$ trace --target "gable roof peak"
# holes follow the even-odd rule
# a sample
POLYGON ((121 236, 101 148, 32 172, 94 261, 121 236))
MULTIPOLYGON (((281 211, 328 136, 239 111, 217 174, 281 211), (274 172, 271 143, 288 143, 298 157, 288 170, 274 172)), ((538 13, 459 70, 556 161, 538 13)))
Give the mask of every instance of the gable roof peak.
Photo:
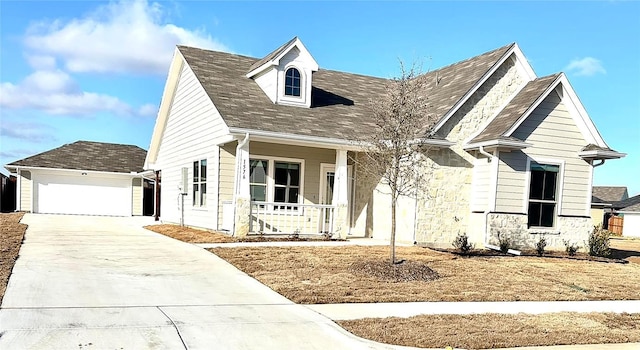
POLYGON ((261 72, 268 67, 278 65, 281 58, 295 47, 309 57, 311 62, 310 63, 312 71, 317 71, 319 67, 316 61, 315 61, 298 36, 294 36, 293 38, 251 65, 246 75, 249 79, 250 78, 261 72))

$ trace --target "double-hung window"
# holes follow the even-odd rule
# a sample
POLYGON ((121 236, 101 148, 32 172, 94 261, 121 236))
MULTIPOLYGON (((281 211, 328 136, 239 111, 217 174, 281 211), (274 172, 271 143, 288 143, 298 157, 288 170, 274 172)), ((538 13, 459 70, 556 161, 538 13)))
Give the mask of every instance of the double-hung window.
POLYGON ((559 176, 560 166, 551 164, 543 164, 532 162, 530 164, 530 180, 529 193, 528 216, 528 227, 553 227, 557 209, 557 191, 559 176))
POLYGON ((259 201, 263 202, 267 201, 267 179, 269 167, 268 165, 269 161, 260 159, 250 159, 250 187, 251 201, 259 201))
POLYGON ((207 168, 207 163, 206 158, 202 160, 196 161, 193 162, 193 206, 206 206, 206 190, 207 168))
MULTIPOLYGON (((290 203, 300 203, 301 195, 302 171, 302 162, 288 161, 269 159, 252 158, 250 161, 250 184, 251 200, 261 202, 290 203)), ((275 206, 275 209, 294 209, 297 207, 289 206, 275 206)))

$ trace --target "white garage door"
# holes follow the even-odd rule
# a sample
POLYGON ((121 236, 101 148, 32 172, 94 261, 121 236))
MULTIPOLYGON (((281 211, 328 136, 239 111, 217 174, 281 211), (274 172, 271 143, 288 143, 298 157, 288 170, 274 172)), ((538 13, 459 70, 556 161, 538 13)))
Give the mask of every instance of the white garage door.
POLYGON ((38 213, 73 214, 98 215, 131 216, 131 178, 123 178, 105 177, 92 174, 84 175, 66 175, 40 174, 34 181, 34 188, 36 192, 34 211, 38 213))

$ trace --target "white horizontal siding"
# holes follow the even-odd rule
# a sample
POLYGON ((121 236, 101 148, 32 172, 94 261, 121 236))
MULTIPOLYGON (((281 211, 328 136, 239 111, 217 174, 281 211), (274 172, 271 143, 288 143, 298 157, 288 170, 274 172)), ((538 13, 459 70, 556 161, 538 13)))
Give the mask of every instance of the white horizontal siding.
POLYGON ((489 193, 491 185, 490 182, 490 163, 488 162, 488 158, 480 158, 475 161, 473 172, 471 202, 471 211, 484 211, 488 209, 489 193))
POLYGON ((143 183, 142 178, 133 178, 132 181, 132 215, 139 216, 143 215, 143 183))
POLYGON ((564 175, 562 186, 560 215, 588 216, 589 190, 592 180, 589 164, 578 156, 578 152, 585 146, 586 142, 566 107, 556 92, 552 92, 515 131, 513 136, 533 145, 522 151, 518 151, 502 154, 499 170, 497 201, 497 210, 507 212, 526 212, 528 186, 526 170, 527 157, 534 159, 551 159, 564 162, 564 175), (518 200, 520 205, 517 211, 513 206, 518 206, 518 200))
POLYGON ((217 229, 218 219, 218 158, 219 148, 215 142, 216 138, 226 134, 227 129, 219 113, 187 64, 184 64, 180 75, 159 148, 157 164, 162 171, 161 216, 163 221, 174 222, 179 222, 182 214, 180 207, 181 198, 178 186, 181 181, 181 170, 184 166, 189 169, 187 195, 184 199, 184 225, 213 229, 217 229), (193 162, 207 158, 207 206, 197 207, 192 206, 193 162))
POLYGON ((32 180, 30 171, 22 170, 24 171, 20 171, 20 187, 19 191, 20 199, 20 208, 17 209, 20 211, 25 211, 29 212, 32 211, 32 180))

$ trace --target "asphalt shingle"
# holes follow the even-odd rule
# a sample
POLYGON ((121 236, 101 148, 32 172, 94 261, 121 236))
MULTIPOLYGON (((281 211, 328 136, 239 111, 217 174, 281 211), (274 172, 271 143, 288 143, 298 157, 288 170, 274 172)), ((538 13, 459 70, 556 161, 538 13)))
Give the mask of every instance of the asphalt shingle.
POLYGON ((615 203, 627 199, 628 196, 627 187, 623 186, 593 186, 592 191, 593 196, 600 198, 602 202, 609 203, 615 203))
MULTIPOLYGON (((292 134, 342 139, 351 139, 353 135, 371 132, 376 129, 371 117, 369 100, 384 95, 387 79, 322 69, 313 74, 312 108, 304 108, 273 104, 256 83, 245 76, 251 66, 260 64, 258 59, 249 57, 183 46, 178 46, 179 50, 229 127, 233 127, 292 134)), ((429 84, 424 94, 430 99, 431 113, 441 118, 461 99, 486 72, 495 65, 514 44, 511 44, 452 65, 427 73, 429 84)))
POLYGON ((515 124, 526 111, 543 93, 557 78, 559 74, 552 75, 536 79, 527 83, 527 84, 489 124, 483 131, 470 142, 471 143, 500 139, 506 139, 503 135, 515 124))
POLYGON ((142 171, 147 151, 137 146, 119 144, 83 141, 77 141, 51 150, 7 164, 7 167, 16 166, 81 170, 126 173, 142 171))

